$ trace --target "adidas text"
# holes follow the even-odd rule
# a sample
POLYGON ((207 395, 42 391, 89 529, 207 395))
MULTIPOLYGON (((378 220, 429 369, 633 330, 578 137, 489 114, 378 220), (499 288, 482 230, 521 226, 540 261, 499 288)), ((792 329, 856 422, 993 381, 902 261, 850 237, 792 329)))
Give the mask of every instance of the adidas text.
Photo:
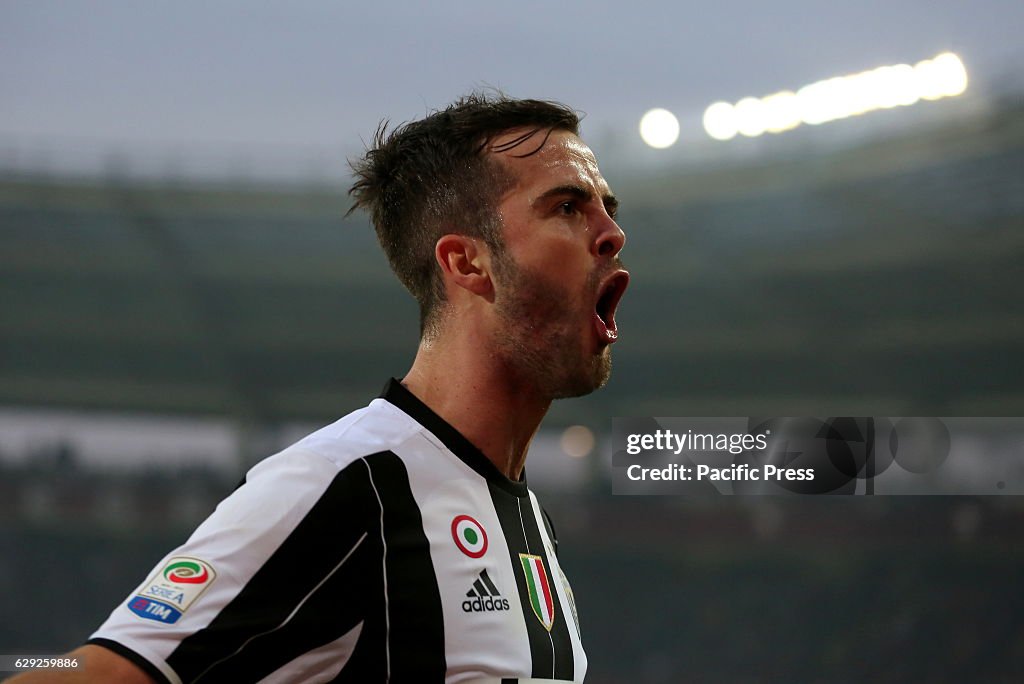
POLYGON ((466 613, 473 612, 498 611, 509 610, 510 608, 508 600, 500 597, 489 597, 485 598, 477 597, 472 600, 468 599, 462 602, 462 608, 466 613))

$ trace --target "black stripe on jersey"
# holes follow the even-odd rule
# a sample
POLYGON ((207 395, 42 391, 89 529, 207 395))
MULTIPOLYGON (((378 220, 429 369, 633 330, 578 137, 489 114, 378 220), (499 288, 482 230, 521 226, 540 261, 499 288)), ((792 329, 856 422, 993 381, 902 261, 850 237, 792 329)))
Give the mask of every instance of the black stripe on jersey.
MULTIPOLYGON (((386 585, 387 638, 391 682, 444 681, 446 669, 443 614, 440 593, 420 510, 413 496, 406 467, 399 457, 390 452, 383 452, 364 459, 370 471, 371 481, 379 497, 380 507, 374 508, 378 514, 378 535, 382 531, 385 553, 383 557, 386 585)), ((351 681, 370 681, 363 678, 351 681)))
MULTIPOLYGON (((367 582, 377 581, 378 573, 366 574, 375 552, 371 537, 379 525, 370 515, 377 507, 364 469, 355 464, 339 472, 312 508, 239 592, 206 627, 183 639, 166 660, 184 682, 257 681, 305 652, 339 638, 362 621, 373 622, 367 582), (342 596, 347 600, 339 602, 331 599, 342 596)), ((363 633, 370 627, 365 623, 363 633)))
POLYGON ((572 645, 554 586, 555 579, 537 525, 530 499, 511 496, 501 489, 490 485, 490 493, 508 546, 529 640, 532 662, 532 677, 573 680, 574 668, 572 645), (545 629, 531 607, 526 579, 519 553, 526 553, 543 557, 553 600, 555 620, 550 633, 545 629))

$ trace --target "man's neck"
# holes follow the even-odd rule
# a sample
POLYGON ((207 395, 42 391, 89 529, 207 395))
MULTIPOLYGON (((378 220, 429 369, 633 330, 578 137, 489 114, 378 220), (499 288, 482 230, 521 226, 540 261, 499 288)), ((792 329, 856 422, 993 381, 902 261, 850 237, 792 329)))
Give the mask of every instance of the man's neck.
POLYGON ((520 478, 529 446, 552 400, 540 397, 512 381, 504 370, 486 350, 486 341, 469 336, 460 340, 440 342, 422 342, 412 367, 401 382, 407 389, 477 447, 504 474, 515 481, 520 478))

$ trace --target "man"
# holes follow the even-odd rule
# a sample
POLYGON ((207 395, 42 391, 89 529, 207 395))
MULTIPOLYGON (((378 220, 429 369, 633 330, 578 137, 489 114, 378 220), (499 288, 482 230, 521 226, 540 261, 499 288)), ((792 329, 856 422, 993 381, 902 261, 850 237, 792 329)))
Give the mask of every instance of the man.
POLYGON ((373 148, 355 165, 354 206, 368 210, 392 268, 421 305, 421 340, 413 365, 402 381, 389 382, 382 397, 259 464, 182 547, 171 552, 76 654, 84 663, 86 680, 138 682, 333 681, 582 681, 586 668, 572 591, 557 561, 554 531, 522 476, 528 447, 553 399, 587 394, 608 381, 611 345, 617 336, 614 312, 629 280, 618 259, 626 237, 615 221, 616 203, 590 149, 579 139, 577 114, 556 103, 472 95, 388 135, 382 125, 373 148))

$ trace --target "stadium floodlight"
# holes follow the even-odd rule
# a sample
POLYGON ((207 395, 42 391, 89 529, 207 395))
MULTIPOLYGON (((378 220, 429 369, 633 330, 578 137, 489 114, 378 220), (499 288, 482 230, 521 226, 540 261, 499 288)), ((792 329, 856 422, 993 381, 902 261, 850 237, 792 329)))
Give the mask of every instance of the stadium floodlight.
POLYGON ((793 91, 781 91, 761 99, 766 107, 765 118, 766 131, 773 133, 777 133, 792 129, 799 125, 801 121, 798 98, 793 91))
POLYGON ((672 146, 678 139, 680 131, 679 120, 669 111, 662 108, 655 108, 646 112, 640 120, 639 128, 641 137, 648 146, 657 149, 664 149, 672 146))
POLYGON ((749 137, 756 137, 761 135, 767 130, 767 109, 760 99, 752 97, 747 97, 736 103, 735 112, 739 134, 749 137))
POLYGON ((795 92, 783 91, 761 98, 745 97, 733 105, 727 102, 715 102, 706 109, 703 120, 705 130, 710 137, 723 141, 734 138, 739 133, 750 138, 767 133, 780 133, 795 128, 801 124, 817 125, 878 110, 911 105, 923 100, 933 100, 960 95, 966 90, 968 79, 965 67, 957 55, 947 52, 912 66, 905 64, 886 66, 854 74, 830 78, 806 85, 795 92))
POLYGON ((723 141, 731 139, 738 134, 738 126, 734 106, 726 102, 716 102, 707 108, 703 117, 703 124, 706 131, 712 138, 723 141))
POLYGON ((876 70, 879 75, 877 81, 878 93, 877 108, 891 108, 899 106, 906 106, 916 103, 919 98, 915 72, 909 65, 902 64, 880 68, 876 70))
POLYGON ((946 52, 930 60, 924 60, 913 66, 920 90, 920 98, 928 100, 933 100, 956 96, 962 93, 966 90, 968 79, 966 70, 962 62, 955 54, 946 52))

